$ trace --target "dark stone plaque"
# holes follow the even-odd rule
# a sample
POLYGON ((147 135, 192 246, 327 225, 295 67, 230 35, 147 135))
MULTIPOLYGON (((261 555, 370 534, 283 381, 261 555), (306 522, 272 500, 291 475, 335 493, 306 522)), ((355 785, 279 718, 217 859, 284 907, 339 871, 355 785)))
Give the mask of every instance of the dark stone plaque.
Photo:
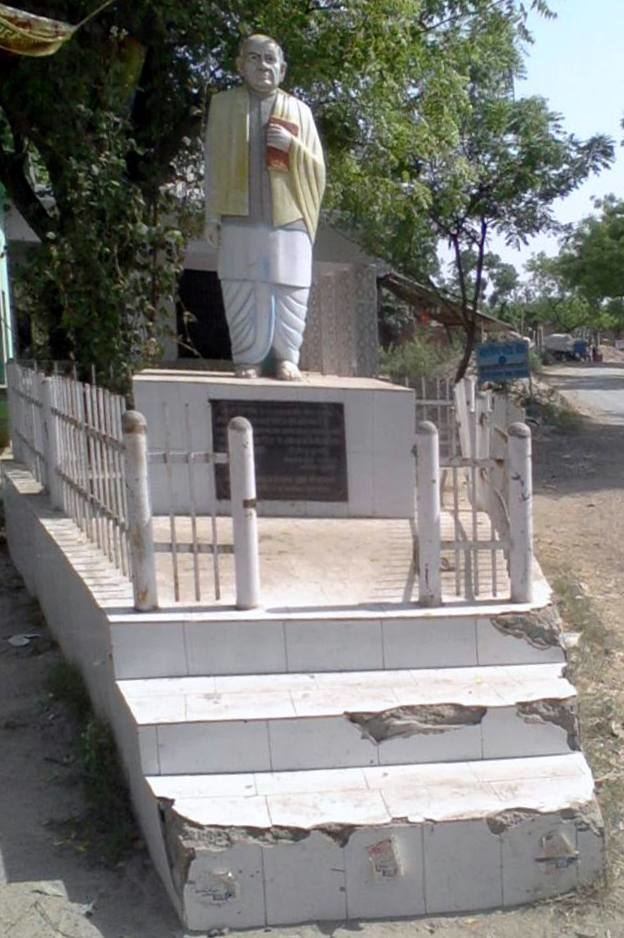
MULTIPOLYGON (((257 497, 262 500, 339 502, 348 500, 345 430, 343 404, 339 403, 266 400, 247 401, 211 399, 214 450, 218 452, 227 452, 227 427, 230 419, 237 416, 246 417, 253 426, 255 457, 257 497)), ((229 499, 229 475, 227 466, 216 465, 217 499, 229 499)))

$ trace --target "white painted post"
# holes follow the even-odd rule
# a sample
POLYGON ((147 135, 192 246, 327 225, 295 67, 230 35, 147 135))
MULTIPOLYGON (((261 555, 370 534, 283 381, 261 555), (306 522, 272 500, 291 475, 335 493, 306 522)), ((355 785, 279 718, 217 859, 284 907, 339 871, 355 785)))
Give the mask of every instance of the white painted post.
POLYGON ((441 554, 439 441, 437 428, 432 422, 424 421, 418 424, 416 436, 417 474, 417 522, 419 569, 419 601, 421 605, 436 606, 441 604, 441 554))
MULTIPOLYGON (((469 390, 468 379, 465 378, 454 386, 454 392, 456 420, 461 456, 467 458, 471 456, 471 416, 470 405, 468 400, 469 394, 469 390)), ((474 389, 474 383, 470 386, 474 389)))
POLYGON ((145 417, 137 411, 126 411, 122 416, 125 464, 125 481, 127 494, 129 547, 135 608, 139 611, 150 611, 158 608, 158 601, 155 562, 155 557, 148 475, 147 440, 147 427, 145 417))
POLYGON ((511 601, 520 603, 531 602, 533 597, 533 580, 532 573, 533 557, 531 431, 525 423, 514 423, 508 429, 509 485, 510 546, 509 553, 509 570, 511 585, 511 601))
POLYGON ((477 383, 477 378, 473 375, 471 375, 466 377, 462 380, 467 408, 470 414, 474 414, 476 405, 477 383))
MULTIPOLYGON (((491 392, 478 390, 475 395, 474 428, 474 448, 473 458, 480 460, 490 459, 492 411, 492 397, 491 392)), ((475 469, 476 493, 476 508, 482 511, 487 511, 489 507, 489 494, 488 490, 489 478, 489 471, 484 465, 475 469)))
POLYGON ((17 392, 19 384, 19 370, 15 361, 11 360, 6 363, 7 394, 12 453, 15 460, 19 462, 23 462, 23 455, 20 440, 17 431, 22 429, 19 418, 19 398, 17 392))
POLYGON ((260 605, 260 585, 254 453, 252 425, 246 418, 236 417, 230 420, 228 429, 229 468, 233 533, 236 591, 236 607, 240 609, 251 609, 260 605))
POLYGON ((59 442, 56 418, 52 411, 54 401, 53 394, 53 380, 49 377, 44 377, 41 382, 41 393, 43 424, 43 438, 46 469, 46 481, 51 504, 54 509, 62 509, 63 505, 61 481, 58 474, 59 461, 59 442))

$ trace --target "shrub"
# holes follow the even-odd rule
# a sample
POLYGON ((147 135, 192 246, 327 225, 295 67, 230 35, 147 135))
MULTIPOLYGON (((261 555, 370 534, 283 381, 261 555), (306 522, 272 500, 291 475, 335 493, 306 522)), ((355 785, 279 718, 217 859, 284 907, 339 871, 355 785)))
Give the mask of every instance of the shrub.
POLYGON ((114 736, 108 723, 94 713, 83 677, 76 664, 62 660, 51 671, 48 680, 48 689, 52 698, 63 704, 79 727, 77 746, 81 769, 81 779, 88 808, 87 816, 73 819, 69 826, 75 828, 71 839, 97 843, 98 850, 106 861, 115 864, 129 851, 138 835, 133 817, 125 778, 118 755, 114 736))
POLYGON ((439 377, 453 377, 462 349, 461 341, 455 340, 448 344, 441 344, 432 337, 430 333, 423 333, 408 342, 381 352, 380 372, 399 384, 414 384, 419 378, 439 377))

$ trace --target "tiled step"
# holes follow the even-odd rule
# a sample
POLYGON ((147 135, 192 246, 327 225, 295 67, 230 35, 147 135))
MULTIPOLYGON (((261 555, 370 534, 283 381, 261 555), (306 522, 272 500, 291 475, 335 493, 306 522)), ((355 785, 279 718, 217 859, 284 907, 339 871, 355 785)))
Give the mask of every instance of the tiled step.
POLYGON ((159 808, 173 876, 188 927, 200 930, 223 927, 242 928, 292 924, 307 921, 411 916, 512 906, 568 891, 596 880, 603 870, 603 835, 590 772, 580 752, 566 755, 437 765, 411 765, 301 772, 149 777, 148 781, 159 808))
POLYGON ((328 609, 324 614, 293 615, 263 612, 255 614, 233 612, 207 616, 199 613, 159 613, 110 616, 113 661, 117 679, 195 675, 262 674, 286 672, 456 667, 484 665, 564 662, 564 658, 552 609, 548 607, 523 613, 477 614, 453 609, 415 615, 412 607, 398 611, 367 609, 348 612, 328 609))
POLYGON ((578 747, 574 687, 563 677, 561 664, 479 668, 157 679, 122 681, 117 683, 138 729, 146 774, 269 771, 498 758, 563 753, 578 747))

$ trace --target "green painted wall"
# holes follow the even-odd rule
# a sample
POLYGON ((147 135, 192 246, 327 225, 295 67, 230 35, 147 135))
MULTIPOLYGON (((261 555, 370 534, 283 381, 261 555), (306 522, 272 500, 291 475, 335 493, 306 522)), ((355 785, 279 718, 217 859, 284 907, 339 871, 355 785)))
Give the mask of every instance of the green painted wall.
POLYGON ((0 183, 0 386, 5 385, 6 381, 6 374, 5 365, 8 360, 13 357, 12 322, 10 303, 7 246, 4 230, 4 213, 5 191, 0 183))

